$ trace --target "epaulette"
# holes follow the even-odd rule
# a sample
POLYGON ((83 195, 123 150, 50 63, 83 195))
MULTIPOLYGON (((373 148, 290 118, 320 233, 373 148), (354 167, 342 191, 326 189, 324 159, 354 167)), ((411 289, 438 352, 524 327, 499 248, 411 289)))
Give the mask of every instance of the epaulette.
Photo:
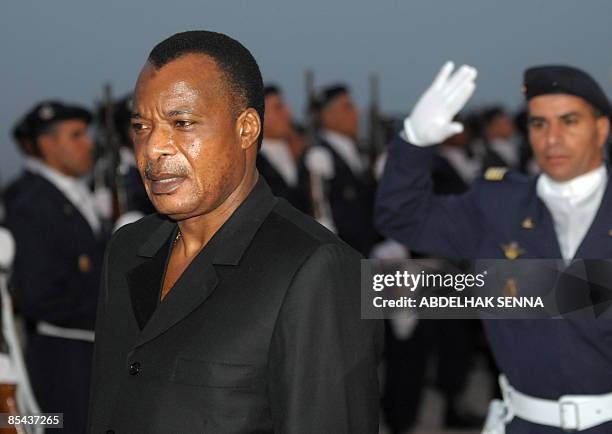
POLYGON ((485 172, 483 176, 485 180, 490 181, 499 181, 503 180, 505 176, 508 171, 508 167, 489 167, 485 172))

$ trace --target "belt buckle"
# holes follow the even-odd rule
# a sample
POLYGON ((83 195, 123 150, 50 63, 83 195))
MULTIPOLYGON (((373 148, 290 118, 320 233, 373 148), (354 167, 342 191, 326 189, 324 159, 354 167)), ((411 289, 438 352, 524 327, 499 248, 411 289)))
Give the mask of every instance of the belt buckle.
POLYGON ((568 432, 576 432, 580 426, 579 413, 579 408, 577 403, 572 401, 561 401, 559 406, 560 418, 560 427, 563 431, 568 432), (566 424, 566 419, 564 416, 566 407, 573 407, 575 423, 571 427, 566 424))

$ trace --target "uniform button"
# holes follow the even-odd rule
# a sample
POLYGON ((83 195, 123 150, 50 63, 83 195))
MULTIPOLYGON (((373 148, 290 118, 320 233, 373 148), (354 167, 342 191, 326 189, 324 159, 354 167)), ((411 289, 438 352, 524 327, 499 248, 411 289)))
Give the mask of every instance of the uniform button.
POLYGON ((141 366, 139 362, 135 362, 131 364, 129 368, 129 374, 132 375, 137 375, 141 370, 141 366))

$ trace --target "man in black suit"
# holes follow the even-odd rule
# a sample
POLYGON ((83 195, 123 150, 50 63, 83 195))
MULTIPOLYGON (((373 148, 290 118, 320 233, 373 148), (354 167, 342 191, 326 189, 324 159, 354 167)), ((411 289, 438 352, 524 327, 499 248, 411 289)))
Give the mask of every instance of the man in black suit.
POLYGON ((259 68, 249 51, 238 42, 222 34, 200 31, 176 34, 154 47, 137 80, 132 123, 136 157, 148 193, 158 213, 118 230, 108 248, 98 313, 89 432, 149 433, 378 433, 378 390, 377 371, 380 322, 360 319, 360 256, 324 228, 274 196, 254 166, 261 137, 263 113, 263 87, 259 68))
POLYGON ((85 109, 69 106, 57 101, 45 101, 35 106, 26 118, 32 145, 32 154, 39 157, 27 160, 27 171, 7 207, 7 225, 16 239, 16 254, 11 284, 16 306, 28 324, 26 362, 36 397, 43 412, 64 413, 64 433, 82 433, 86 428, 95 318, 104 248, 106 238, 97 214, 95 202, 86 185, 80 177, 88 172, 92 165, 92 143, 86 131, 92 116, 85 109))

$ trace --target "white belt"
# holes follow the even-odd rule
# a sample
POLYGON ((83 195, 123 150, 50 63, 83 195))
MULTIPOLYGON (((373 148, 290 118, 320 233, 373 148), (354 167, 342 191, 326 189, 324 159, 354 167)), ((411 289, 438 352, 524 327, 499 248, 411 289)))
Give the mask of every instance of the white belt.
MULTIPOLYGON (((612 393, 600 395, 565 395, 556 400, 549 400, 533 397, 522 393, 513 388, 508 382, 505 376, 501 375, 499 380, 503 398, 503 411, 499 412, 499 403, 498 401, 496 421, 489 417, 483 433, 504 433, 503 426, 508 423, 516 416, 528 422, 560 428, 566 431, 582 431, 612 420, 612 393)), ((491 410, 496 406, 492 405, 491 410)))
POLYGON ((36 328, 37 332, 41 335, 60 338, 78 340, 94 343, 94 332, 90 330, 79 329, 60 327, 44 321, 37 322, 36 328))

